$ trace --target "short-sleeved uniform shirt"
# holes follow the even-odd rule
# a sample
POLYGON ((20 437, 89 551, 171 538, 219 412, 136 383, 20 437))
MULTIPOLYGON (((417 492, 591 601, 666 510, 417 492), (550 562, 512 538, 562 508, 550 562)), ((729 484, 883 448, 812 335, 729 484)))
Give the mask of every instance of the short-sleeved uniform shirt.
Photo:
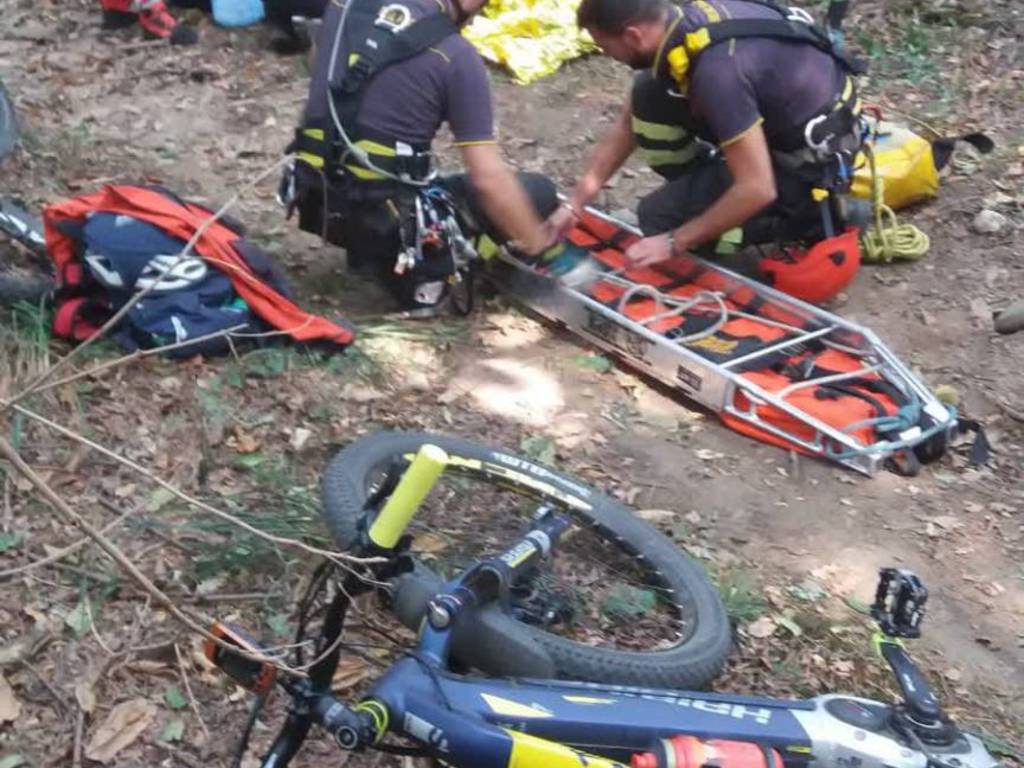
MULTIPOLYGON (((735 142, 758 124, 762 125, 770 149, 786 152, 804 147, 804 129, 808 120, 830 109, 842 95, 847 76, 841 65, 830 55, 810 44, 780 39, 755 37, 727 40, 702 50, 690 64, 683 83, 692 117, 702 138, 722 146, 735 142)), ((653 67, 654 76, 669 83, 674 80, 669 60, 672 49, 682 44, 685 35, 720 19, 741 18, 780 19, 778 12, 761 4, 739 0, 697 0, 683 4, 671 22, 657 54, 653 67)))
MULTIPOLYGON (((494 142, 493 111, 489 78, 483 60, 470 42, 460 35, 453 34, 433 48, 386 68, 375 76, 368 85, 357 120, 358 128, 367 135, 391 137, 414 146, 428 146, 443 123, 447 122, 458 145, 494 142)), ((402 0, 401 4, 407 7, 416 20, 430 13, 449 12, 445 0, 402 0)))

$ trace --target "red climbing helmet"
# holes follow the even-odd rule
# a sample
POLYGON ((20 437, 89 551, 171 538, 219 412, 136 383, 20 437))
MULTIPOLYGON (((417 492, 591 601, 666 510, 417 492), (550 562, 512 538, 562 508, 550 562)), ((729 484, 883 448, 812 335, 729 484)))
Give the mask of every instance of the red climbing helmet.
POLYGON ((850 227, 844 233, 819 241, 808 249, 790 248, 779 254, 761 259, 759 266, 763 280, 778 290, 810 303, 819 304, 833 299, 852 282, 859 268, 861 260, 858 228, 850 227))

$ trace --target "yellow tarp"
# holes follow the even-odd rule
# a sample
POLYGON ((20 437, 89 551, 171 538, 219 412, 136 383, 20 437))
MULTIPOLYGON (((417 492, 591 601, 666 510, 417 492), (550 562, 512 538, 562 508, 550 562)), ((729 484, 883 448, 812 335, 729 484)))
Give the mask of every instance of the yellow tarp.
POLYGON ((561 64, 596 49, 588 34, 577 29, 575 15, 579 0, 491 0, 482 14, 469 25, 464 34, 475 46, 484 58, 507 68, 519 83, 525 84, 555 72, 561 64))

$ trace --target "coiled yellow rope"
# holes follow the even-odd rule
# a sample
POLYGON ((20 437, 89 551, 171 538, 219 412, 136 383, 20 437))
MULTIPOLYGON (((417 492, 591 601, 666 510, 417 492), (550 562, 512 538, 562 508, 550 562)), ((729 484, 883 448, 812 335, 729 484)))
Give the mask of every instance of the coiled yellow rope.
POLYGON ((865 143, 863 150, 867 157, 871 168, 874 218, 874 228, 862 233, 862 255, 864 262, 889 263, 895 260, 917 260, 926 255, 930 247, 930 240, 927 234, 914 225, 899 223, 894 211, 883 202, 883 178, 877 173, 875 157, 870 143, 865 143))

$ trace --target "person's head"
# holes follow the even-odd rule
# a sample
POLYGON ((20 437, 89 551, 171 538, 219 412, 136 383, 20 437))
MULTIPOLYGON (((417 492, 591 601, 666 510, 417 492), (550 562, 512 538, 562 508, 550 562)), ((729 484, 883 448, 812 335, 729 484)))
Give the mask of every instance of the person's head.
POLYGON ((484 8, 489 0, 450 0, 451 7, 455 22, 461 27, 468 23, 472 18, 484 8))
POLYGON ((672 6, 669 0, 582 0, 577 12, 577 25, 588 31, 602 50, 611 57, 636 69, 652 65, 667 25, 672 6))

